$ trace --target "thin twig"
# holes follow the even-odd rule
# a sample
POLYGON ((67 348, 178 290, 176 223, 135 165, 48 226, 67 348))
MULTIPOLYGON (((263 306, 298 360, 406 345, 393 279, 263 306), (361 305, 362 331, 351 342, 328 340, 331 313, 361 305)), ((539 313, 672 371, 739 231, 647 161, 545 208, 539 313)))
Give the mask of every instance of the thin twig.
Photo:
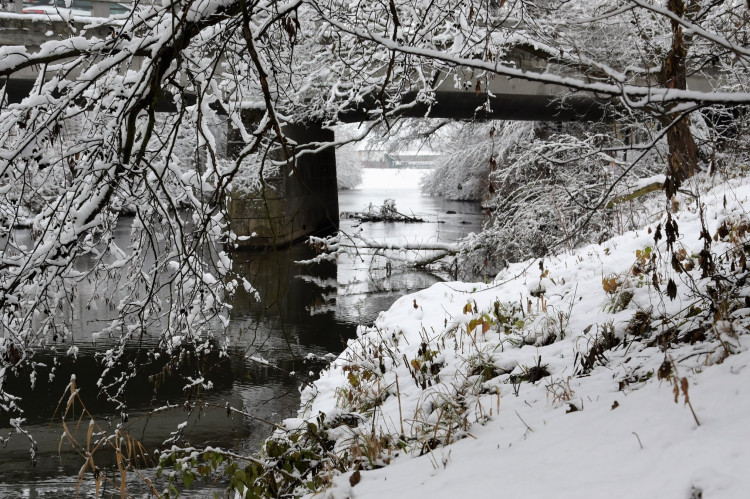
POLYGON ((643 451, 644 447, 643 446, 640 438, 636 432, 632 432, 633 435, 635 435, 638 441, 640 447, 643 451))
POLYGON ((514 411, 518 417, 528 430, 532 432, 535 431, 525 422, 517 411, 514 411))
POLYGON ((405 435, 403 424, 402 408, 401 401, 400 387, 399 386, 398 377, 396 374, 396 384, 398 401, 399 409, 400 427, 401 431, 401 435, 405 435))

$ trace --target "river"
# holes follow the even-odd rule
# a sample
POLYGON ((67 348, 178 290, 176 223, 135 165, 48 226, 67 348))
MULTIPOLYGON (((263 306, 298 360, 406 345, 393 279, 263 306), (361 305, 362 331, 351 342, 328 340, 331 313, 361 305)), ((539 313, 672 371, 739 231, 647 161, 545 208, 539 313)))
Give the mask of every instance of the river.
MULTIPOLYGON (((314 253, 303 243, 281 250, 235 254, 235 267, 257 288, 262 298, 259 304, 240 292, 234 299, 230 330, 231 343, 230 358, 215 362, 208 374, 215 388, 201 396, 202 408, 189 410, 182 408, 184 380, 149 364, 146 359, 133 359, 140 375, 134 378, 127 393, 127 433, 152 453, 185 421, 180 444, 214 445, 250 453, 271 433, 274 423, 297 413, 300 385, 314 378, 319 370, 345 347, 346 340, 354 336, 357 325, 371 323, 380 311, 388 308, 397 298, 442 280, 441 276, 427 272, 388 266, 380 257, 342 257, 334 261, 304 267, 294 262, 311 258, 314 253), (227 415, 226 403, 245 412, 227 415), (154 414, 152 409, 169 404, 176 407, 154 414)), ((6 447, 0 449, 0 498, 20 497, 29 498, 74 496, 83 459, 66 444, 60 445, 63 429, 59 420, 68 397, 62 397, 74 368, 82 401, 101 425, 110 427, 123 419, 110 404, 97 398, 96 382, 102 369, 93 357, 97 346, 89 341, 78 339, 79 355, 75 363, 57 358, 54 380, 42 375, 34 389, 24 387, 26 427, 38 444, 35 466, 29 459, 29 440, 15 434, 6 447)), ((368 205, 379 206, 386 199, 393 199, 399 212, 424 219, 425 223, 361 223, 355 219, 342 219, 341 231, 360 231, 367 237, 395 242, 453 241, 481 228, 482 215, 478 203, 452 202, 420 194, 417 183, 424 170, 366 170, 361 187, 339 192, 340 211, 361 213, 368 205)), ((82 292, 76 303, 77 313, 73 325, 79 338, 87 336, 100 316, 97 310, 88 308, 82 292)), ((76 405, 68 418, 71 431, 80 436, 89 423, 84 417, 77 431, 73 428, 82 408, 76 405)), ((78 492, 81 497, 94 497, 92 472, 87 472, 78 492)), ((6 418, 0 418, 0 436, 13 432, 6 418)), ((204 488, 182 497, 204 497, 207 492, 204 488)), ((126 243, 129 232, 124 228, 116 237, 126 243)), ((112 469, 113 462, 96 462, 103 469, 112 469)), ((101 496, 120 495, 109 488, 101 496)), ((138 478, 131 476, 136 491, 138 478)), ((148 474, 149 463, 143 465, 148 474)))

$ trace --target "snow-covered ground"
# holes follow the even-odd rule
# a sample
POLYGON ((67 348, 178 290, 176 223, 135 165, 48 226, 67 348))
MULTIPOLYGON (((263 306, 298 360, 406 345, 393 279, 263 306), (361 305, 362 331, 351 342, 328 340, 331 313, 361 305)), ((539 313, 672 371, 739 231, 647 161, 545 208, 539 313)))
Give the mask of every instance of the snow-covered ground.
POLYGON ((371 326, 360 328, 359 335, 304 394, 300 417, 284 422, 288 429, 305 428, 304 422, 325 421, 326 437, 334 443, 332 452, 352 467, 346 472, 330 471, 326 498, 401 497, 576 497, 745 498, 750 494, 750 431, 747 418, 750 413, 750 338, 747 334, 750 289, 745 284, 750 222, 746 208, 750 194, 746 179, 733 179, 708 191, 699 198, 683 196, 670 205, 675 226, 662 213, 647 227, 568 254, 512 265, 490 283, 441 283, 400 299, 371 326), (709 278, 701 278, 702 209, 716 269, 709 278), (673 228, 678 230, 673 250, 667 250, 665 240, 673 228))

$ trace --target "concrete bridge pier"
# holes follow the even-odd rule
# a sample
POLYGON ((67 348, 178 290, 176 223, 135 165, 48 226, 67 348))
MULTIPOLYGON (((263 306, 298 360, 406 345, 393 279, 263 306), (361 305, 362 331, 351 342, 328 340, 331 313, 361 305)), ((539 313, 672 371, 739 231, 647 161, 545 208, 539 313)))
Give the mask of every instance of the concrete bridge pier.
MULTIPOLYGON (((297 159, 294 170, 289 164, 282 167, 277 175, 265 178, 265 189, 257 192, 233 193, 227 207, 231 231, 240 236, 253 236, 238 243, 238 249, 257 249, 294 243, 311 234, 325 233, 338 229, 339 217, 335 151, 332 147, 321 152, 304 155, 297 159)), ((333 141, 334 132, 314 123, 289 125, 283 128, 283 134, 297 143, 297 150, 310 142, 333 141)), ((231 159, 245 146, 236 130, 229 130, 227 142, 228 155, 231 159)), ((246 111, 245 123, 258 123, 263 114, 256 111, 246 111)), ((286 160, 284 151, 279 149, 271 154, 274 160, 286 160)))

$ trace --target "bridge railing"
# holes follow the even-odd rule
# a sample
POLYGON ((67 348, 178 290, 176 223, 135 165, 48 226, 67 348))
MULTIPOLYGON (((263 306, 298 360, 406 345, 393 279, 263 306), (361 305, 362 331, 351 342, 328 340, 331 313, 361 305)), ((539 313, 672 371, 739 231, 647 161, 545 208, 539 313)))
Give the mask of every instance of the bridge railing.
MULTIPOLYGON (((98 17, 105 18, 110 16, 110 4, 115 3, 121 3, 126 4, 130 3, 129 0, 91 0, 91 13, 92 17, 98 17)), ((24 4, 24 0, 14 0, 14 12, 17 14, 23 14, 24 4)))

